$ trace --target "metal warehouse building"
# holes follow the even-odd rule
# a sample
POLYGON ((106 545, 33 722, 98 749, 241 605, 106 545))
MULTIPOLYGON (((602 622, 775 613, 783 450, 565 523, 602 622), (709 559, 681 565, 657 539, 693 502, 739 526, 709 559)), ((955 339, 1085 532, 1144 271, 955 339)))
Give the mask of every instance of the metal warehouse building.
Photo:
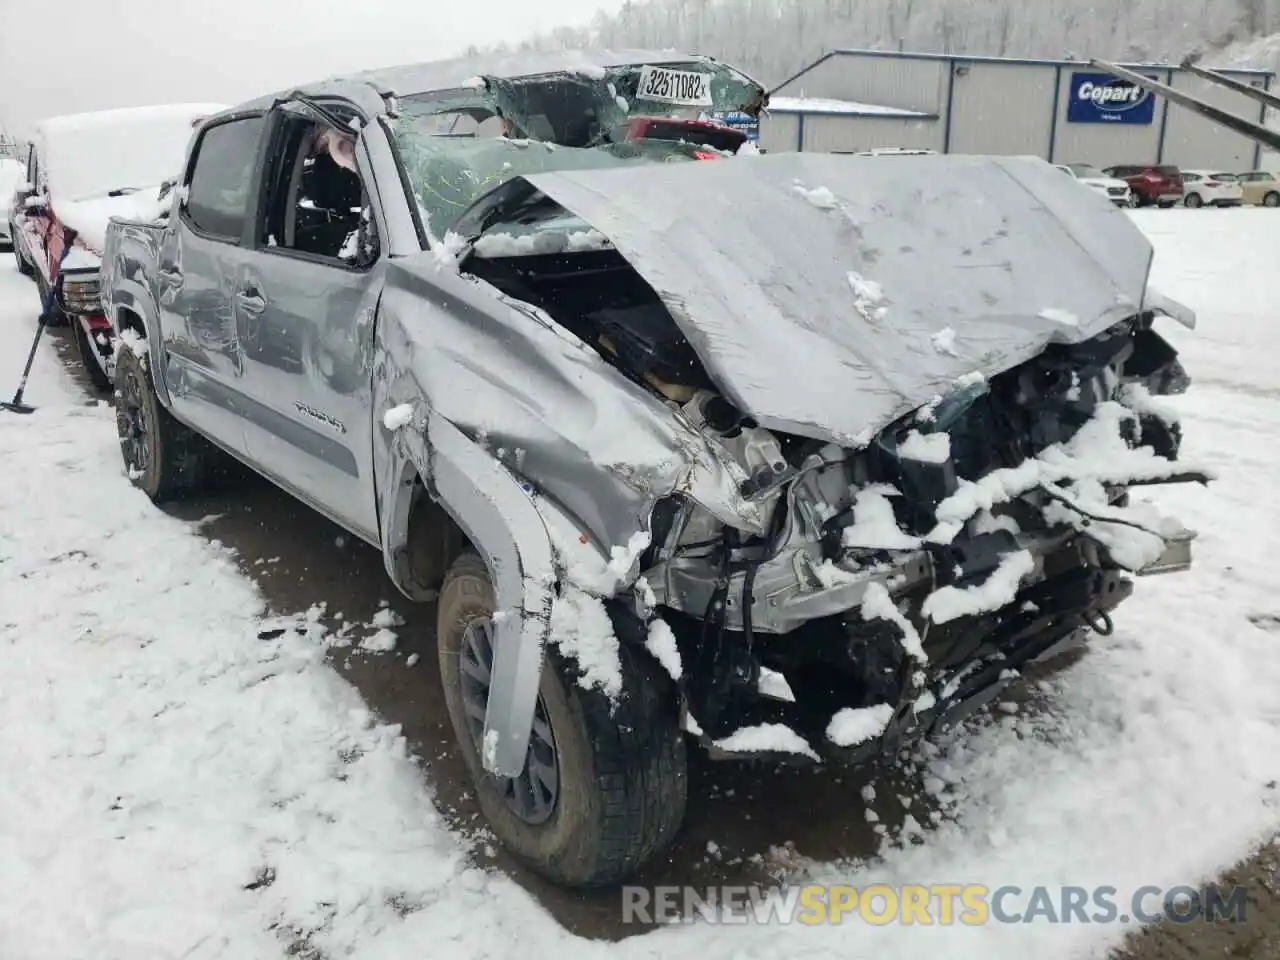
MULTIPOLYGON (((760 145, 770 151, 852 152, 879 147, 925 148, 939 152, 1035 155, 1056 163, 1089 163, 1101 167, 1125 163, 1167 163, 1189 168, 1218 168, 1234 171, 1277 165, 1280 158, 1264 157, 1254 141, 1080 62, 840 49, 827 54, 773 90, 768 114, 761 120, 760 145)), ((1203 80, 1175 66, 1140 64, 1129 68, 1245 117, 1263 119, 1260 105, 1239 94, 1203 80)), ((1272 89, 1273 72, 1222 68, 1223 73, 1264 89, 1272 89)))

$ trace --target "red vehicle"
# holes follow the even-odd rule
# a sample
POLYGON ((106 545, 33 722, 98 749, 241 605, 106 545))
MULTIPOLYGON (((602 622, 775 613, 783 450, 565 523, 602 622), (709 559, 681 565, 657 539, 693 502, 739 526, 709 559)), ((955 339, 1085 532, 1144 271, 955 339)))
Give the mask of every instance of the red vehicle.
POLYGON ((1178 167, 1171 165, 1123 165, 1106 168, 1103 172, 1108 176, 1125 181, 1130 185, 1137 206, 1156 204, 1161 207, 1172 207, 1183 200, 1185 192, 1183 176, 1178 167))
POLYGON ((51 287, 56 291, 55 314, 71 325, 73 337, 91 382, 105 390, 111 383, 113 346, 111 326, 101 308, 98 276, 106 227, 112 217, 149 220, 162 216, 161 184, 180 171, 190 137, 201 120, 224 109, 220 104, 173 104, 69 115, 47 119, 37 126, 26 162, 27 182, 20 184, 11 201, 10 219, 14 226, 13 247, 19 270, 34 277, 43 297, 51 287), (75 241, 65 260, 61 260, 68 229, 75 232, 75 241))
POLYGON ((712 121, 673 117, 638 116, 630 119, 615 130, 614 140, 659 140, 685 143, 695 147, 711 148, 704 150, 693 149, 693 156, 700 160, 718 159, 725 154, 734 156, 748 139, 746 133, 733 127, 712 121))

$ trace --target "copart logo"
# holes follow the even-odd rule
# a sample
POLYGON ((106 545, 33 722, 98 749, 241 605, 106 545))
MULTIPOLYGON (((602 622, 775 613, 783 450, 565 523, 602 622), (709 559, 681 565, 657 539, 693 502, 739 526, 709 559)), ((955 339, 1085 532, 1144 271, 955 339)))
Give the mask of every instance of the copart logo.
POLYGON ((1147 91, 1124 80, 1116 79, 1109 82, 1086 81, 1077 88, 1077 99, 1091 103, 1099 110, 1108 112, 1119 113, 1131 110, 1143 104, 1152 95, 1147 91))

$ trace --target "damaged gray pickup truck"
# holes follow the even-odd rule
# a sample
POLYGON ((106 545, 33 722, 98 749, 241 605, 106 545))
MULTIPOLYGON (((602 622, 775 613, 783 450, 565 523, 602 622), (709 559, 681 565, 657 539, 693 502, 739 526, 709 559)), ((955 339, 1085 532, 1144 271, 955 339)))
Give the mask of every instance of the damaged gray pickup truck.
POLYGON ((1195 318, 1146 288, 1152 249, 1127 216, 1036 159, 940 156, 729 155, 678 133, 768 105, 764 90, 739 72, 709 59, 636 52, 418 65, 334 80, 245 104, 208 120, 195 135, 167 222, 112 222, 104 260, 105 305, 123 344, 116 372, 118 425, 128 475, 157 502, 193 490, 218 456, 232 455, 382 551, 390 578, 408 598, 437 602, 442 693, 491 828, 514 854, 557 883, 583 886, 617 883, 670 844, 684 817, 688 742, 718 757, 861 762, 953 724, 1016 680, 1020 670, 1111 624, 1138 575, 1189 568, 1191 533, 1130 493, 1144 485, 1209 479, 1177 458, 1182 434, 1163 394, 1182 392, 1189 379, 1155 324, 1195 318), (631 132, 675 130, 666 140, 631 132))

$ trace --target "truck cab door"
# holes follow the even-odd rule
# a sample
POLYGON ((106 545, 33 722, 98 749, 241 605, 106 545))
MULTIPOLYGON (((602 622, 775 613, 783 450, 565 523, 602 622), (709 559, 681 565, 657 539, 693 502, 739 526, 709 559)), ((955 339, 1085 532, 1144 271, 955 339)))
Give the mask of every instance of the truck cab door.
POLYGON ((378 526, 372 464, 372 363, 374 324, 384 269, 378 242, 380 215, 374 204, 366 159, 358 160, 352 128, 337 129, 294 111, 280 108, 275 115, 254 247, 236 274, 233 293, 240 312, 245 394, 255 413, 248 421, 246 441, 251 462, 305 501, 362 538, 377 543, 378 526))
POLYGON ((245 452, 244 419, 247 413, 243 392, 243 352, 238 333, 235 279, 249 254, 244 240, 256 205, 259 160, 265 126, 263 113, 235 116, 204 128, 192 150, 183 186, 184 196, 161 239, 154 280, 158 305, 163 373, 175 416, 239 455, 245 452))

